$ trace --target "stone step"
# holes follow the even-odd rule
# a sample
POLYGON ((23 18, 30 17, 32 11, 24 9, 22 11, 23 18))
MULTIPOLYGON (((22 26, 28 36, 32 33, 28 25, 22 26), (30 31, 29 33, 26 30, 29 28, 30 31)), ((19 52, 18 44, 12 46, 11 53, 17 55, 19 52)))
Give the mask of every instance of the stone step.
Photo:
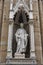
POLYGON ((36 60, 34 59, 26 59, 28 58, 24 59, 15 59, 13 58, 11 59, 12 58, 8 59, 7 60, 6 64, 36 64, 36 60))

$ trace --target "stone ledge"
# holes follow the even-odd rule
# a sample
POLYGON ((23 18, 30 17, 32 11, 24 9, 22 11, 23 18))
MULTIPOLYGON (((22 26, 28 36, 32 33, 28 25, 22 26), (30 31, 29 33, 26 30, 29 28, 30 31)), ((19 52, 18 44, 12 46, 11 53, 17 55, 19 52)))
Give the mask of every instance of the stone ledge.
POLYGON ((16 59, 14 58, 10 59, 12 58, 8 59, 7 60, 6 64, 36 64, 36 59, 29 59, 31 58, 27 59, 29 58, 24 59, 26 58, 20 59, 16 59))

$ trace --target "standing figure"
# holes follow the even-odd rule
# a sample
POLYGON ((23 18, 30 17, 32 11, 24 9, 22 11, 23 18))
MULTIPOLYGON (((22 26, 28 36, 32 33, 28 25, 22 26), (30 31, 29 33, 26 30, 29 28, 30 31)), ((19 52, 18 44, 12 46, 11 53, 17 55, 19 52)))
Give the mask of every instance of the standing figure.
POLYGON ((26 31, 23 27, 23 23, 21 23, 20 26, 21 28, 18 29, 15 34, 16 37, 17 47, 16 53, 25 53, 27 44, 27 37, 28 35, 26 31))

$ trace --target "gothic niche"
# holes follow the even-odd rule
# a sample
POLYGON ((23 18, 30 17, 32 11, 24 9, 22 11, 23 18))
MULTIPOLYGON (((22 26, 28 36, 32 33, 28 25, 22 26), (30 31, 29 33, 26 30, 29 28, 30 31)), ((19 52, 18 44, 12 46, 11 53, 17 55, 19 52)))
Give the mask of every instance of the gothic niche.
POLYGON ((29 20, 29 14, 28 16, 27 11, 26 13, 23 9, 23 7, 21 8, 19 8, 18 12, 15 13, 17 14, 15 14, 13 19, 16 23, 18 20, 18 23, 22 23, 30 21, 29 20), (17 17, 17 21, 16 19, 17 17))
POLYGON ((29 18, 27 12, 25 12, 23 8, 19 8, 18 12, 16 12, 16 14, 15 14, 13 19, 14 20, 14 26, 13 26, 13 40, 12 40, 12 50, 13 52, 12 52, 12 56, 15 57, 15 53, 19 53, 19 54, 26 54, 24 55, 25 56, 25 58, 29 58, 30 57, 30 36, 29 36, 29 24, 28 24, 29 18), (23 37, 24 35, 25 37, 23 37), (21 41, 21 40, 23 40, 21 41), (25 35, 24 34, 25 34, 25 35), (23 38, 22 37, 23 37, 23 38), (20 39, 19 38, 20 38, 20 39), (21 43, 21 44, 20 44, 21 43), (23 46, 22 46, 23 45, 23 46))

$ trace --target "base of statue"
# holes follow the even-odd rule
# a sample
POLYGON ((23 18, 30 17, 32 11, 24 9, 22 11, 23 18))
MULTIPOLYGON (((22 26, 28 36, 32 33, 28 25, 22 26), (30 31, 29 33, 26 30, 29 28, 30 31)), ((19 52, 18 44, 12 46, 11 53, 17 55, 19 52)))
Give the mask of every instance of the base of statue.
POLYGON ((25 58, 25 54, 15 53, 15 58, 18 59, 16 58, 21 59, 25 58))

